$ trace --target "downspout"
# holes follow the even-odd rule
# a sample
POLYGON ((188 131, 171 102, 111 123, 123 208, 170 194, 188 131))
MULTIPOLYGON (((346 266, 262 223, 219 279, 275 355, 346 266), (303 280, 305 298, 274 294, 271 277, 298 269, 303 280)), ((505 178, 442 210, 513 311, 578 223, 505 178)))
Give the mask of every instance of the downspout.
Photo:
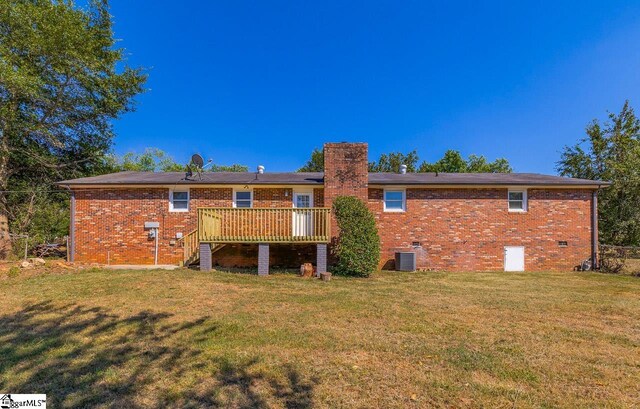
POLYGON ((598 199, 597 195, 600 188, 598 185, 598 189, 595 189, 592 194, 592 215, 591 226, 592 234, 591 257, 591 270, 595 270, 599 268, 598 261, 598 209, 597 205, 598 199))
POLYGON ((75 258, 75 217, 76 209, 75 192, 66 184, 65 188, 69 190, 70 194, 70 215, 69 238, 69 262, 73 263, 75 258))
POLYGON ((159 229, 156 228, 155 231, 155 248, 154 261, 154 265, 158 265, 158 253, 159 235, 159 229))

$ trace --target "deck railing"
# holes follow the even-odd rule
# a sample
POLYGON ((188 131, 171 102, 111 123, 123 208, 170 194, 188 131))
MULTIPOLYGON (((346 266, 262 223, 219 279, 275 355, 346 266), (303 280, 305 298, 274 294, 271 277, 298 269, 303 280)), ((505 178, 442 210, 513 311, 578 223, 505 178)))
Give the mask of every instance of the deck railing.
POLYGON ((229 243, 323 243, 329 242, 331 236, 330 229, 330 208, 198 208, 198 238, 200 242, 229 243))
POLYGON ((198 230, 195 230, 183 236, 179 241, 183 244, 183 265, 187 265, 193 262, 199 258, 198 230))

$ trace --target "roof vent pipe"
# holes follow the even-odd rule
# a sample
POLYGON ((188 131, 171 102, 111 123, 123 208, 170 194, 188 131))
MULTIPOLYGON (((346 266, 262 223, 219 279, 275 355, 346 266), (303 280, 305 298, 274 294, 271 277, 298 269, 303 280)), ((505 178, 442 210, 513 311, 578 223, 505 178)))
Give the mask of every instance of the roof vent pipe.
POLYGON ((400 174, 406 174, 407 172, 407 165, 403 164, 401 164, 400 167, 400 174))
POLYGON ((260 164, 257 168, 257 172, 260 174, 263 174, 264 172, 265 167, 261 165, 260 164))

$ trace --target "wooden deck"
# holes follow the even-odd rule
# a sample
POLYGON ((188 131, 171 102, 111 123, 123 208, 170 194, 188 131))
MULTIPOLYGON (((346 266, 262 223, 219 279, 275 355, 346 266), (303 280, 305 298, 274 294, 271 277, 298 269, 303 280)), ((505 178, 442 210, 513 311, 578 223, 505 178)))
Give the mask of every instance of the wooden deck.
POLYGON ((198 208, 198 242, 211 243, 328 243, 331 237, 330 208, 198 208))

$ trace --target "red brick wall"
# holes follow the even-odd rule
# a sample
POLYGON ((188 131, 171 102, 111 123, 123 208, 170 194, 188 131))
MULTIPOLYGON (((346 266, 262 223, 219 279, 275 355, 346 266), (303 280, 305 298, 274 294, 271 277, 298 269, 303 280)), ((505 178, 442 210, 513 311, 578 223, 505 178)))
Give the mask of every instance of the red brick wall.
POLYGON ((328 143, 324 145, 324 203, 327 207, 331 207, 334 199, 338 196, 354 196, 366 201, 367 196, 368 178, 368 147, 366 143, 328 143))
MULTIPOLYGON (((368 145, 365 143, 326 143, 324 146, 324 189, 323 204, 327 207, 332 207, 334 199, 339 196, 354 196, 364 201, 367 201, 368 189, 368 145)), ((334 242, 337 238, 339 231, 335 217, 331 218, 331 241, 334 242)), ((334 261, 330 257, 330 262, 334 261)))
POLYGON ((253 191, 253 207, 260 208, 264 208, 293 207, 293 202, 292 197, 293 193, 293 189, 289 188, 255 188, 253 191))
POLYGON ((504 246, 525 246, 525 267, 526 271, 545 270, 570 270, 591 256, 591 190, 550 190, 528 189, 528 211, 524 213, 507 212, 507 189, 406 189, 406 213, 383 212, 383 189, 369 189, 368 205, 375 215, 381 239, 381 267, 393 268, 394 251, 416 251, 418 267, 427 269, 456 271, 503 271, 504 246), (568 247, 559 247, 558 241, 568 241, 568 247), (421 247, 413 249, 412 242, 419 242, 421 247))
MULTIPOLYGON (((180 232, 185 235, 197 228, 197 207, 232 207, 233 199, 233 188, 190 188, 189 212, 169 212, 169 188, 130 189, 110 189, 80 190, 76 192, 75 260, 79 262, 89 262, 119 264, 154 264, 155 240, 148 238, 148 230, 144 230, 144 223, 149 221, 160 222, 158 260, 159 264, 178 264, 183 258, 183 249, 176 241, 176 235, 180 232)), ((254 188, 253 193, 253 206, 258 208, 293 207, 291 188, 254 188)), ((323 197, 321 191, 313 195, 317 198, 323 197)), ((237 264, 231 259, 229 266, 237 264)), ((249 265, 255 260, 246 260, 249 265)), ((231 253, 228 248, 225 254, 231 253)))
POLYGON ((314 190, 313 188, 313 203, 314 207, 323 207, 325 206, 324 201, 324 189, 319 188, 315 188, 314 190))
MULTIPOLYGON (((403 213, 383 213, 382 189, 368 189, 368 205, 376 216, 382 243, 382 265, 391 269, 394 252, 398 250, 413 250, 412 242, 419 242, 421 247, 416 249, 419 267, 440 270, 468 270, 479 271, 502 270, 504 246, 525 245, 525 266, 527 270, 569 270, 590 256, 591 225, 591 190, 529 190, 528 213, 511 213, 507 211, 507 189, 407 189, 407 211, 403 213), (557 246, 560 240, 569 242, 567 248, 557 246)), ((159 264, 176 264, 182 260, 182 247, 172 244, 178 232, 186 234, 197 227, 196 207, 232 207, 232 188, 191 188, 189 212, 169 212, 168 189, 167 188, 78 190, 76 194, 75 261, 120 264, 153 264, 154 244, 143 227, 145 221, 160 221, 159 250, 159 264)), ((292 207, 292 192, 290 188, 256 188, 254 192, 254 207, 292 207)), ((229 246, 214 255, 214 262, 224 266, 255 265, 251 247, 229 246)), ((312 257, 308 250, 287 250, 272 253, 275 258, 284 258, 285 253, 301 253, 292 263, 312 257)), ((323 189, 315 188, 314 206, 325 206, 323 189)))

